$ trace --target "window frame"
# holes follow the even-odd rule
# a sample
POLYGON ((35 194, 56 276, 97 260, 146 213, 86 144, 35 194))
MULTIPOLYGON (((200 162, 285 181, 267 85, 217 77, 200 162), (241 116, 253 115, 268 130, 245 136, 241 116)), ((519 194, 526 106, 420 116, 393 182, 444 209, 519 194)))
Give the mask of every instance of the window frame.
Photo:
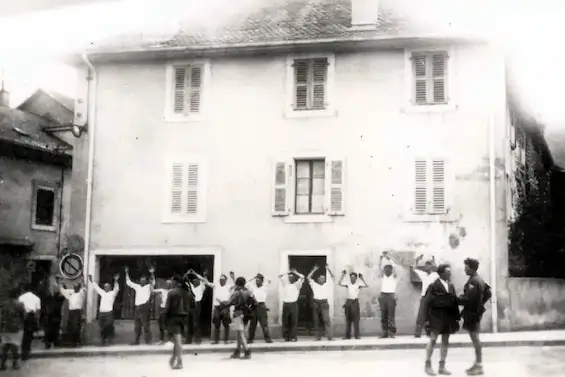
POLYGON ((286 99, 284 115, 288 118, 299 118, 322 117, 332 117, 337 115, 336 104, 336 96, 334 95, 335 85, 335 54, 332 52, 325 52, 323 53, 309 53, 288 55, 286 61, 286 99), (326 82, 324 88, 324 100, 327 105, 324 109, 295 109, 295 69, 294 67, 295 61, 304 60, 312 60, 314 59, 327 59, 326 82))
POLYGON ((327 211, 317 212, 312 212, 313 185, 314 181, 314 166, 315 162, 320 162, 323 164, 324 172, 324 194, 323 199, 324 207, 327 200, 326 196, 328 193, 326 191, 328 177, 326 176, 327 170, 326 164, 329 162, 324 158, 295 158, 294 161, 294 196, 293 211, 292 215, 297 216, 314 216, 325 215, 327 211), (308 162, 309 164, 309 192, 308 196, 309 206, 309 212, 297 212, 298 192, 298 164, 301 163, 308 162))
POLYGON ((164 119, 167 122, 200 122, 206 119, 209 97, 211 78, 211 63, 209 59, 196 59, 192 60, 179 60, 171 61, 166 64, 165 75, 166 84, 164 119), (197 65, 202 66, 200 96, 200 111, 197 113, 179 114, 174 112, 175 84, 175 68, 184 67, 188 68, 197 65))
POLYGON ((34 180, 33 179, 32 184, 33 189, 32 193, 31 222, 31 229, 41 231, 57 232, 60 220, 59 219, 61 199, 60 196, 60 183, 56 183, 54 184, 42 181, 34 180), (42 225, 36 223, 37 209, 37 195, 39 190, 51 191, 54 195, 52 220, 52 225, 42 225))

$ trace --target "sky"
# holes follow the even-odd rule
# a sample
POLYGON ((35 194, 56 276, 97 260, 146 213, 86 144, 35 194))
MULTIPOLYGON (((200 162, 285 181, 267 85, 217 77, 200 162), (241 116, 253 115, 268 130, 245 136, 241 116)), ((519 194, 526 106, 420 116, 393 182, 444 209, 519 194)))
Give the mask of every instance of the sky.
MULTIPOLYGON (((147 32, 173 32, 181 15, 190 14, 216 22, 221 22, 222 17, 249 4, 267 0, 19 0, 0 0, 9 6, 0 9, 9 14, 0 15, 0 36, 10 35, 15 37, 0 39, 0 75, 4 78, 6 87, 12 94, 12 106, 16 106, 38 87, 54 90, 72 96, 75 89, 75 71, 57 61, 58 56, 83 47, 96 40, 123 32, 143 30, 147 32), (36 11, 24 13, 26 7, 36 11), (208 13, 200 6, 205 2, 208 13), (74 5, 59 6, 65 3, 74 5)), ((565 71, 562 58, 565 54, 565 2, 558 0, 395 0, 395 3, 420 17, 425 14, 425 21, 448 23, 489 37, 512 56, 520 80, 518 84, 531 111, 549 127, 558 127, 565 122, 565 114, 561 100, 565 81, 565 71), (434 3, 439 12, 429 12, 429 3, 434 3)))

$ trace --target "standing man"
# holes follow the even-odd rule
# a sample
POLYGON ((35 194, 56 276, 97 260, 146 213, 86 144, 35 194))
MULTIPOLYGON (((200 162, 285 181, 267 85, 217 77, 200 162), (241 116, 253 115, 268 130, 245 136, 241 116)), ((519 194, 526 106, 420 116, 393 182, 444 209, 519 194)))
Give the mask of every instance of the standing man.
POLYGON ((416 338, 420 338, 425 321, 426 314, 425 312, 425 308, 423 304, 427 289, 430 285, 432 283, 439 278, 438 274, 435 271, 435 256, 430 260, 426 261, 424 266, 418 266, 418 263, 423 259, 424 255, 422 253, 416 260, 414 266, 412 266, 413 271, 418 275, 422 283, 422 288, 419 308, 417 316, 415 335, 416 338))
POLYGON ((70 346, 75 347, 79 346, 81 342, 82 312, 85 300, 85 290, 81 283, 76 283, 72 289, 65 289, 61 284, 59 288, 61 293, 68 301, 68 310, 69 308, 67 323, 67 335, 70 346))
POLYGON ((49 350, 52 346, 57 347, 59 346, 60 331, 62 316, 62 309, 65 299, 60 292, 58 288, 57 283, 54 281, 49 283, 49 287, 47 290, 45 306, 44 331, 45 333, 44 338, 45 348, 49 350))
POLYGON ((396 331, 395 321, 396 297, 397 275, 387 251, 384 251, 380 258, 379 268, 381 279, 381 293, 379 299, 379 303, 381 310, 381 321, 383 333, 381 338, 394 338, 396 331), (383 268, 383 259, 387 259, 383 268))
POLYGON ((305 276, 301 274, 295 269, 291 269, 288 273, 279 275, 281 281, 283 286, 283 308, 282 312, 283 322, 283 335, 286 342, 290 341, 297 342, 298 311, 298 305, 297 301, 304 281, 305 276), (288 282, 283 278, 288 275, 288 282))
POLYGON ((201 343, 200 319, 201 315, 201 303, 206 287, 214 288, 212 287, 215 286, 204 277, 197 273, 191 268, 187 273, 188 277, 191 278, 189 284, 191 290, 194 296, 194 305, 191 312, 188 316, 187 321, 187 330, 185 344, 192 344, 193 340, 197 344, 201 343))
POLYGON ((171 285, 172 289, 168 292, 165 307, 165 311, 167 330, 172 339, 174 345, 173 349, 173 353, 169 361, 170 368, 179 370, 183 368, 182 359, 182 335, 184 324, 188 315, 187 308, 187 304, 191 299, 187 296, 191 293, 183 287, 184 281, 182 277, 175 275, 172 280, 171 285))
POLYGON ((436 374, 432 367, 431 360, 437 339, 441 334, 441 342, 439 372, 440 375, 452 375, 445 366, 449 343, 449 339, 450 335, 456 333, 459 329, 459 323, 460 317, 459 310, 455 288, 451 282, 451 271, 449 265, 443 264, 436 268, 439 278, 430 284, 422 304, 430 340, 426 348, 425 373, 431 376, 435 376, 436 374))
POLYGON ((218 284, 212 284, 214 291, 214 306, 213 313, 214 335, 214 339, 213 344, 218 344, 219 342, 221 324, 224 328, 224 343, 228 344, 229 333, 231 320, 230 313, 229 301, 234 288, 235 278, 233 270, 230 274, 230 280, 228 283, 228 277, 224 274, 221 275, 218 284))
POLYGON ((267 314, 269 310, 266 306, 267 292, 269 286, 271 282, 267 279, 265 283, 265 277, 259 272, 255 277, 250 279, 246 287, 251 291, 256 302, 256 308, 251 314, 250 326, 249 327, 248 343, 253 343, 258 321, 260 325, 263 333, 263 335, 266 343, 272 343, 268 326, 268 316, 267 314))
POLYGON ((480 332, 480 322, 485 311, 485 305, 492 296, 491 288, 477 273, 479 266, 479 261, 475 259, 467 258, 464 262, 465 273, 470 277, 464 287, 464 293, 459 298, 459 305, 463 306, 462 314, 463 320, 463 328, 468 331, 474 347, 476 360, 473 366, 466 370, 467 374, 472 376, 484 374, 482 363, 482 347, 479 336, 480 332))
POLYGON ((25 311, 25 318, 23 328, 23 334, 21 347, 22 349, 22 361, 29 360, 31 348, 34 333, 38 328, 41 311, 41 300, 33 291, 32 287, 29 283, 25 288, 25 293, 18 297, 18 301, 23 304, 25 311))
POLYGON ((344 339, 351 339, 351 327, 353 324, 355 339, 360 339, 359 320, 360 322, 360 307, 358 298, 360 289, 369 287, 368 286, 362 275, 354 272, 350 273, 350 283, 344 283, 345 277, 348 273, 344 270, 340 279, 339 286, 347 288, 347 298, 343 307, 345 311, 346 325, 346 333, 344 339), (361 282, 357 281, 358 277, 361 282))
MULTIPOLYGON (((333 288, 333 285, 327 283, 325 274, 320 274, 317 279, 317 281, 311 278, 315 272, 319 270, 319 266, 315 266, 307 277, 309 283, 313 292, 313 315, 314 327, 316 330, 316 340, 321 340, 322 335, 320 325, 320 318, 322 319, 327 338, 331 341, 333 338, 332 326, 329 311, 329 305, 328 301, 330 292, 333 288)), ((329 274, 332 280, 334 279, 333 274, 329 268, 330 267, 326 264, 326 270, 329 274)))
POLYGON ((19 289, 12 289, 9 293, 9 300, 3 303, 0 309, 2 316, 2 320, 0 324, 0 337, 2 350, 1 357, 0 370, 6 370, 6 364, 8 357, 8 353, 11 352, 13 361, 12 362, 12 369, 19 369, 19 365, 18 363, 20 346, 23 342, 23 335, 24 323, 26 315, 26 311, 23 303, 18 300, 19 289))
POLYGON ((91 284, 100 297, 100 302, 98 315, 99 319, 100 334, 102 346, 108 345, 112 343, 115 337, 114 319, 113 310, 115 299, 119 291, 119 285, 118 283, 119 277, 118 273, 114 277, 114 284, 113 288, 109 283, 104 284, 104 289, 101 289, 99 285, 93 281, 92 275, 88 275, 88 279, 91 284))
POLYGON ((142 328, 145 336, 145 343, 150 345, 152 338, 150 324, 150 311, 151 313, 150 301, 155 282, 154 271, 153 267, 149 267, 149 283, 145 276, 141 276, 139 284, 134 283, 130 280, 129 273, 129 268, 125 266, 126 285, 135 291, 135 339, 132 345, 139 345, 141 336, 142 328))
POLYGON ((172 288, 172 280, 167 280, 165 284, 165 288, 154 289, 153 292, 161 295, 160 309, 159 322, 160 340, 159 344, 162 345, 166 343, 166 337, 167 339, 166 332, 167 332, 166 325, 166 307, 167 299, 168 295, 172 288))
POLYGON ((241 348, 244 350, 244 355, 242 359, 251 359, 251 353, 248 347, 245 335, 245 327, 251 313, 251 308, 256 304, 252 294, 246 287, 246 280, 242 277, 238 277, 235 282, 235 288, 227 305, 234 307, 233 314, 233 322, 236 333, 237 347, 231 357, 232 358, 240 358, 241 348))

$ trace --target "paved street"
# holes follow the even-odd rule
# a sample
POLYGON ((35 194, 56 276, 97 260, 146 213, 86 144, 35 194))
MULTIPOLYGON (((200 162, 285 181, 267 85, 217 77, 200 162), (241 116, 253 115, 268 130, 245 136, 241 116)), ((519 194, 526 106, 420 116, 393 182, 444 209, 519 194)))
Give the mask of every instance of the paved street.
MULTIPOLYGON (((2 372, 4 376, 42 377, 47 376, 68 377, 150 377, 184 375, 203 376, 219 376, 260 375, 273 377, 294 375, 301 373, 328 376, 366 376, 387 375, 397 377, 423 376, 423 350, 409 350, 381 351, 312 352, 308 353, 262 353, 254 355, 252 360, 230 360, 227 355, 216 354, 194 355, 185 355, 185 371, 171 371, 167 365, 167 356, 152 355, 144 356, 39 359, 32 360, 19 371, 2 372)), ((485 349, 485 368, 487 376, 543 376, 548 377, 565 375, 565 347, 511 347, 485 349)), ((464 370, 469 367, 474 354, 471 348, 451 350, 448 364, 454 377, 465 376, 464 370)), ((437 368, 437 355, 434 356, 435 363, 437 368)))

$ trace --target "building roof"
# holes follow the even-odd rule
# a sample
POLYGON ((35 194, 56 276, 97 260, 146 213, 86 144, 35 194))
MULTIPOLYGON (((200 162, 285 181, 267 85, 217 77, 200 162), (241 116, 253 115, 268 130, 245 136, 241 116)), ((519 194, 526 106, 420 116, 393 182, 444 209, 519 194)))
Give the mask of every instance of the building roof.
POLYGON ((74 116, 74 99, 54 91, 42 89, 38 89, 16 108, 22 111, 34 114, 52 121, 52 123, 48 126, 58 126, 72 123, 74 116))

